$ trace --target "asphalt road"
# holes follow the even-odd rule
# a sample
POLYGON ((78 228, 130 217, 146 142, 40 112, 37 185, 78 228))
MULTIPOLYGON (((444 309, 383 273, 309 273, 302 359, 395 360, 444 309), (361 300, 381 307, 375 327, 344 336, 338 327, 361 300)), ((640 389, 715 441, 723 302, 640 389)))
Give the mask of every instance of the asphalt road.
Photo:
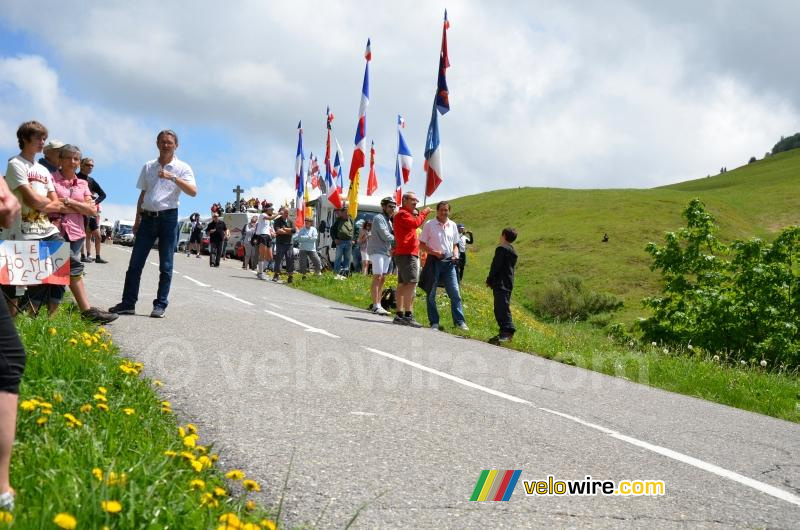
MULTIPOLYGON (((223 469, 241 468, 264 485, 264 502, 283 500, 288 523, 316 522, 321 527, 343 528, 362 507, 355 528, 519 528, 549 526, 637 527, 720 526, 797 528, 800 524, 800 426, 443 333, 396 326, 385 318, 256 278, 232 260, 213 270, 206 260, 177 256, 166 319, 148 318, 157 283, 157 252, 144 272, 137 316, 124 316, 108 327, 125 354, 144 362, 147 375, 165 381, 162 391, 182 420, 198 423, 202 443, 215 442, 223 469), (664 496, 527 496, 523 481, 547 480, 548 474, 558 480, 661 480, 665 486, 664 496), (510 501, 469 501, 483 469, 522 470, 510 501)), ((118 303, 130 254, 124 247, 104 246, 107 265, 88 264, 86 279, 92 303, 105 307, 118 303)))

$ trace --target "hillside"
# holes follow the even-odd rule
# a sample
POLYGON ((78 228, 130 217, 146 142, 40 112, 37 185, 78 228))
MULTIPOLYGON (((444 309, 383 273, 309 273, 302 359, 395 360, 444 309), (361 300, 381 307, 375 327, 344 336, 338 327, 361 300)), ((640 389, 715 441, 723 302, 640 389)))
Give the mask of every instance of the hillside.
POLYGON ((642 297, 659 292, 658 276, 649 270, 650 261, 643 248, 650 241, 663 242, 663 233, 683 226, 682 211, 692 197, 700 197, 720 225, 720 237, 726 240, 756 236, 768 238, 785 226, 800 223, 800 194, 797 189, 800 178, 800 148, 719 175, 648 190, 621 189, 575 190, 548 188, 524 188, 494 191, 452 200, 452 218, 466 225, 475 234, 475 244, 471 246, 466 275, 469 280, 483 283, 501 229, 508 225, 515 226, 521 234, 516 246, 520 255, 515 300, 524 304, 536 288, 564 274, 578 274, 588 288, 615 294, 624 300, 625 305, 614 320, 629 321, 643 313, 640 302, 642 297), (604 233, 609 233, 609 243, 600 242, 604 233))

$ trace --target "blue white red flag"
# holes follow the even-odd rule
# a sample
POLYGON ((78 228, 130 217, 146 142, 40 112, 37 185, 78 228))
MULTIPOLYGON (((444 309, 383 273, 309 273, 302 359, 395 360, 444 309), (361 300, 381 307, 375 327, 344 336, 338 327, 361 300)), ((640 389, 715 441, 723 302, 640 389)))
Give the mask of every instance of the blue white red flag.
POLYGON ((295 167, 296 171, 296 199, 295 203, 296 213, 295 225, 299 228, 303 226, 304 222, 304 214, 305 210, 304 197, 304 188, 305 188, 303 167, 304 163, 304 156, 302 138, 302 131, 301 122, 298 122, 298 142, 295 167))
POLYGON ((325 179, 327 198, 330 203, 336 208, 342 208, 341 189, 334 180, 335 176, 335 171, 331 159, 331 146, 332 124, 334 116, 330 111, 329 106, 326 111, 327 133, 325 159, 324 158, 325 170, 325 179))
POLYGON ((444 16, 442 39, 440 54, 439 68, 437 84, 436 103, 436 107, 442 116, 450 110, 449 93, 446 78, 446 69, 450 66, 448 52, 446 31, 449 27, 449 22, 447 16, 447 12, 445 9, 444 16))
POLYGON ((402 192, 402 185, 408 182, 413 162, 412 154, 406 143, 402 134, 402 130, 405 126, 405 119, 400 115, 398 115, 398 151, 396 161, 396 172, 395 170, 396 184, 395 199, 398 205, 401 204, 402 192))
POLYGON ((362 87, 362 91, 359 109, 359 115, 354 142, 354 149, 349 174, 349 178, 352 183, 357 171, 364 167, 366 159, 366 113, 369 102, 369 63, 371 59, 371 49, 370 40, 368 39, 365 55, 366 63, 362 87))
POLYGON ((334 168, 334 177, 338 179, 337 184, 340 195, 343 191, 343 171, 342 162, 344 158, 343 150, 336 137, 334 133, 334 141, 337 149, 334 161, 333 170, 334 168))
POLYGON ((424 167, 426 174, 426 196, 431 196, 442 182, 442 165, 439 134, 437 108, 435 102, 432 111, 432 116, 427 135, 425 153, 424 152, 425 160, 424 167))

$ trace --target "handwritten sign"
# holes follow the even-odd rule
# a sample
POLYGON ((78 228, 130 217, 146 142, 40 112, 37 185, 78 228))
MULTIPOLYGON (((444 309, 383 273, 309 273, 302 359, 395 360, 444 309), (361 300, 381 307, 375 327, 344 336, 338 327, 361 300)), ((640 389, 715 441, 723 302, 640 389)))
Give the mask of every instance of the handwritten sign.
POLYGON ((7 285, 37 285, 41 284, 64 285, 69 285, 70 257, 69 243, 58 241, 41 241, 35 240, 23 241, 7 240, 0 242, 0 284, 7 285))

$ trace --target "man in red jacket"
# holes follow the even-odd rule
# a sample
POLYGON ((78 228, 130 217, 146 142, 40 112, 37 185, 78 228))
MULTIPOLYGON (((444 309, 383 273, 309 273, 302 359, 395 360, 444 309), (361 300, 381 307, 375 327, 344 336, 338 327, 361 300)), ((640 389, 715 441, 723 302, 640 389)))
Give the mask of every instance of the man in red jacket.
POLYGON ((421 324, 414 319, 412 311, 416 286, 419 280, 419 239, 417 230, 425 221, 430 212, 430 208, 425 208, 416 216, 414 212, 418 201, 414 192, 408 192, 402 195, 401 207, 392 220, 396 244, 394 251, 394 255, 398 276, 397 301, 397 314, 392 323, 420 328, 421 324))

